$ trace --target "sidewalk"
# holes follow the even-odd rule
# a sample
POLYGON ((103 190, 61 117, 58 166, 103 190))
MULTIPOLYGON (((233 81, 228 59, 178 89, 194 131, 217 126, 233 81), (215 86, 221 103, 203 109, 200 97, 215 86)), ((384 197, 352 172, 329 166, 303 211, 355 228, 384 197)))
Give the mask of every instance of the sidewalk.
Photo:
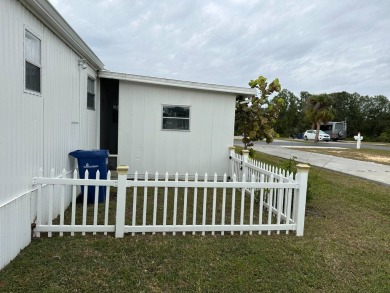
POLYGON ((384 165, 372 162, 361 161, 328 155, 314 153, 301 151, 271 144, 262 143, 260 144, 255 144, 253 147, 254 150, 287 159, 289 159, 295 156, 297 161, 304 163, 308 163, 311 165, 320 167, 363 178, 390 186, 390 165, 384 165))

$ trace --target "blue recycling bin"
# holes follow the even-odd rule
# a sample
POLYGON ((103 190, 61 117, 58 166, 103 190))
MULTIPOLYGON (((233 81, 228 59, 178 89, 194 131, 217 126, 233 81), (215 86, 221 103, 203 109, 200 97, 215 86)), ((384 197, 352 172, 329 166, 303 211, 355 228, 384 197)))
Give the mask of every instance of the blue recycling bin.
POLYGON ((298 133, 297 136, 298 139, 302 139, 303 137, 302 133, 298 133))
MULTIPOLYGON (((98 169, 100 173, 100 179, 107 179, 107 163, 109 154, 109 150, 76 150, 68 154, 77 159, 79 171, 79 177, 84 180, 85 176, 85 171, 88 170, 89 174, 88 179, 96 179, 96 173, 98 169)), ((88 203, 94 203, 95 199, 95 186, 88 186, 88 203)), ((105 201, 106 193, 106 187, 100 185, 99 190, 98 202, 101 203, 105 201)), ((84 196, 84 188, 82 188, 82 193, 84 196)))

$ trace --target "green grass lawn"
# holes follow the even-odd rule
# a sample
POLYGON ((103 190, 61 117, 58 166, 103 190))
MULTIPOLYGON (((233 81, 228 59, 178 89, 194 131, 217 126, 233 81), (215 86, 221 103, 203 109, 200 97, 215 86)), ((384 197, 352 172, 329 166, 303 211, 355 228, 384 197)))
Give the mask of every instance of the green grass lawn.
MULTIPOLYGON (((309 181, 310 185, 304 236, 299 238, 291 234, 215 236, 148 235, 126 236, 122 239, 116 239, 111 235, 68 236, 36 239, 10 264, 0 272, 0 292, 189 292, 344 292, 388 292, 390 285, 390 187, 314 167, 310 170, 309 181)), ((262 154, 255 154, 259 160, 280 166, 286 165, 285 160, 262 154)))

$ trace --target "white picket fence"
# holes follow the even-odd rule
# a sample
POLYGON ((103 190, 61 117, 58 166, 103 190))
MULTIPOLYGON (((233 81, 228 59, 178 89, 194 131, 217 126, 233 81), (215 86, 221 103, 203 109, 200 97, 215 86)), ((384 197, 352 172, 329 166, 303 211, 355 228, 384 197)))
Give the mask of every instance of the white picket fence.
POLYGON ((140 181, 137 172, 132 180, 127 179, 128 166, 118 166, 118 179, 111 179, 111 172, 107 173, 107 179, 99 179, 101 174, 97 173, 96 179, 88 179, 88 170, 84 179, 78 179, 76 169, 73 174, 73 178, 50 178, 38 177, 33 180, 38 185, 37 214, 35 233, 38 238, 42 232, 47 232, 49 237, 54 233, 69 233, 73 235, 78 232, 85 233, 114 233, 117 238, 123 237, 125 233, 143 233, 172 233, 211 234, 258 233, 267 232, 267 234, 294 231, 299 236, 303 236, 308 170, 308 166, 299 166, 296 176, 249 159, 246 152, 243 157, 231 151, 230 156, 232 174, 224 174, 223 179, 219 181, 216 173, 210 178, 206 173, 200 181, 198 174, 194 174, 194 180, 189 180, 189 174, 184 175, 184 180, 179 180, 179 176, 176 172, 173 181, 168 173, 161 180, 158 173, 151 175, 146 172, 140 181), (100 188, 95 188, 94 204, 87 204, 88 190, 87 186, 106 186, 106 196, 103 203, 98 202, 100 188), (51 209, 55 201, 59 202, 61 211, 58 217, 54 217, 51 209), (42 186, 49 186, 51 191, 46 199, 42 194, 42 186), (83 201, 78 204, 76 199, 81 187, 84 191, 83 201), (71 191, 70 207, 66 206, 67 190, 71 191), (48 203, 48 213, 43 213, 42 207, 48 203))
MULTIPOLYGON (((280 168, 257 161, 249 157, 249 151, 243 151, 243 155, 236 153, 235 152, 233 147, 230 154, 231 165, 230 163, 230 174, 236 174, 238 179, 236 180, 241 181, 243 174, 250 177, 255 176, 256 181, 261 181, 261 175, 265 176, 264 177, 264 181, 268 182, 271 180, 270 177, 273 176, 273 182, 294 182, 294 174, 280 168)), ((299 165, 301 166, 300 170, 303 171, 302 167, 306 166, 308 165, 299 165)))

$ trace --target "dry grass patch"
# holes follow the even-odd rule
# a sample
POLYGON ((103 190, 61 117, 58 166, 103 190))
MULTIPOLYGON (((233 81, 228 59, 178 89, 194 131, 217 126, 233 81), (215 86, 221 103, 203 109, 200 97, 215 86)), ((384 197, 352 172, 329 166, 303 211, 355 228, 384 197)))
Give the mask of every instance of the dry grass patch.
POLYGON ((298 147, 293 150, 299 150, 307 152, 319 153, 329 155, 365 161, 374 162, 382 164, 390 165, 390 151, 383 150, 367 149, 337 149, 315 148, 300 148, 298 147))

